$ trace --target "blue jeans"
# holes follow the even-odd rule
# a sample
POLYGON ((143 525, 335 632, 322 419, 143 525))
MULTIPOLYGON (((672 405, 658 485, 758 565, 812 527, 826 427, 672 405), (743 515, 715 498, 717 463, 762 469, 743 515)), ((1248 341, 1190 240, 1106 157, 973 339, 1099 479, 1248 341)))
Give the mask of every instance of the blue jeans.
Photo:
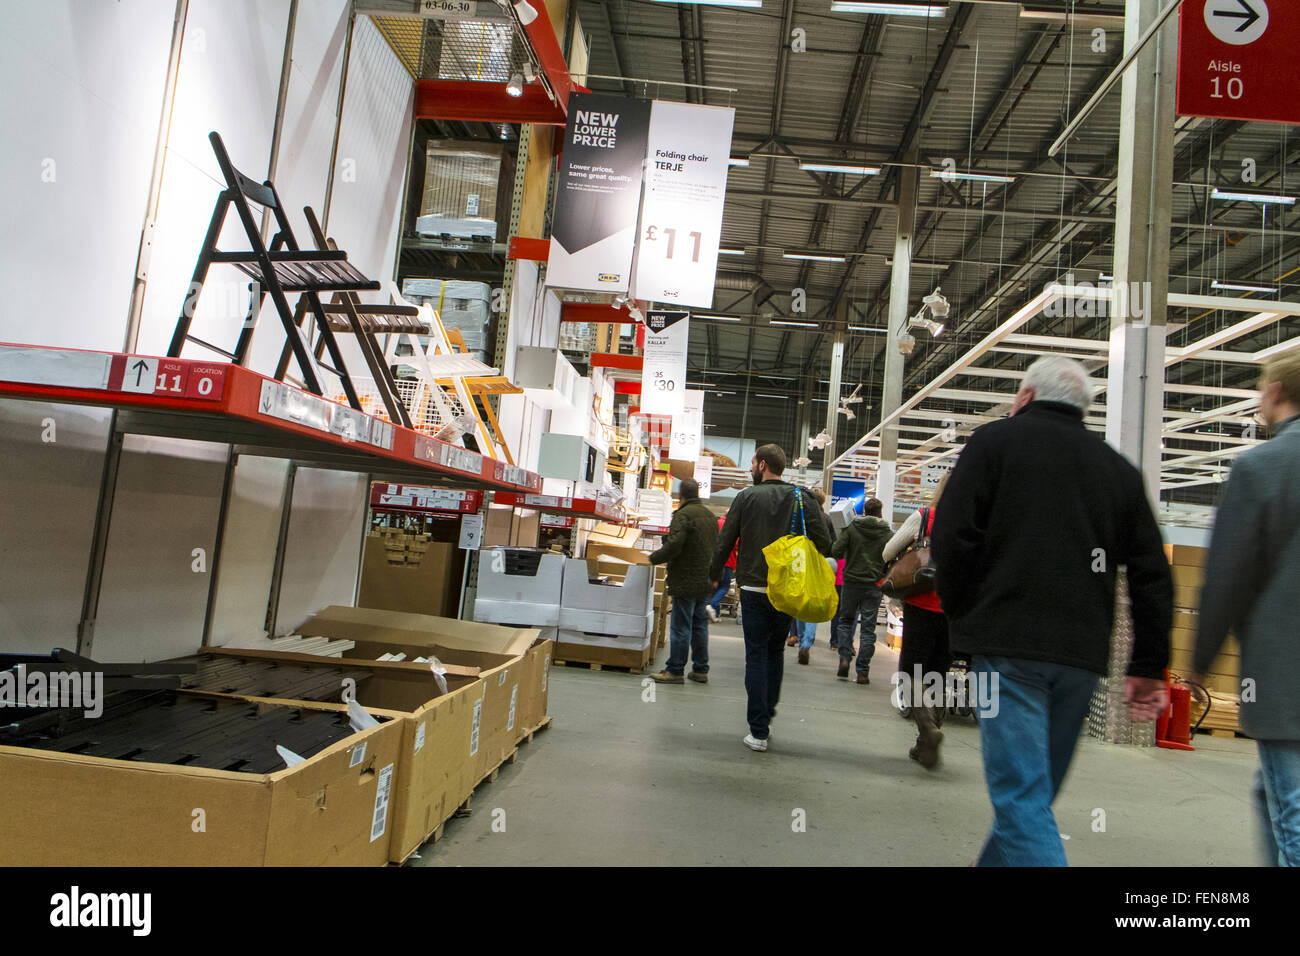
POLYGON ((771 604, 766 594, 741 589, 740 596, 745 652, 745 684, 747 695, 747 718, 752 736, 760 741, 768 738, 771 718, 775 715, 783 676, 783 652, 791 620, 790 616, 777 611, 771 604))
POLYGON ((688 598, 673 596, 670 624, 670 652, 666 667, 669 672, 676 675, 684 674, 689 654, 693 671, 706 675, 709 669, 708 658, 708 630, 707 601, 704 597, 688 598))
POLYGON ((1069 768, 1099 675, 1079 668, 1031 660, 975 656, 973 669, 982 681, 998 675, 996 716, 979 715, 986 782, 994 812, 993 828, 978 858, 979 866, 1068 866, 1052 806, 1069 768))
POLYGON ((816 624, 811 622, 794 621, 794 623, 799 642, 800 649, 805 649, 811 647, 815 640, 816 630, 816 624))
POLYGON ((715 613, 720 613, 721 604, 730 589, 730 585, 733 579, 733 571, 729 568, 724 568, 721 579, 717 590, 713 596, 707 603, 713 607, 715 613))
POLYGON ((1261 740, 1257 742, 1260 757, 1260 767, 1256 777, 1256 803, 1265 865, 1296 867, 1300 866, 1300 741, 1261 740))
POLYGON ((842 588, 839 610, 832 625, 835 640, 841 659, 852 660, 854 654, 853 635, 856 622, 861 621, 861 640, 856 666, 856 674, 868 676, 870 664, 875 650, 875 636, 877 617, 883 594, 878 588, 846 583, 842 588))

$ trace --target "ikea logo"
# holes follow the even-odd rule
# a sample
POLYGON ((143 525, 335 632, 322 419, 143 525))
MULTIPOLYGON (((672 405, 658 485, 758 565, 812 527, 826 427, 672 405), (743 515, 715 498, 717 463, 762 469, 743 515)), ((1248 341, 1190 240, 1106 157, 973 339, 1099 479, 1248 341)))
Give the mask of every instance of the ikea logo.
POLYGON ((619 281, 620 277, 618 274, 605 273, 598 276, 598 281, 605 282, 615 282, 619 281))

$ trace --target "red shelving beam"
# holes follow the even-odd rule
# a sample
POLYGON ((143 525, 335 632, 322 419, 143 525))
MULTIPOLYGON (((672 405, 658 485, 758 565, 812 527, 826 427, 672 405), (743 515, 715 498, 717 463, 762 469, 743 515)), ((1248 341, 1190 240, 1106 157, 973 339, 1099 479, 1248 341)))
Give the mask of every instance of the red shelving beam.
POLYGON ((248 443, 274 444, 276 440, 306 439, 313 450, 356 457, 358 470, 382 472, 385 461, 441 478, 452 477, 496 489, 535 491, 541 488, 540 476, 449 443, 445 443, 229 363, 0 343, 0 396, 156 412, 186 417, 182 437, 240 443, 229 426, 243 424, 248 443), (217 424, 221 437, 207 437, 204 427, 217 424))

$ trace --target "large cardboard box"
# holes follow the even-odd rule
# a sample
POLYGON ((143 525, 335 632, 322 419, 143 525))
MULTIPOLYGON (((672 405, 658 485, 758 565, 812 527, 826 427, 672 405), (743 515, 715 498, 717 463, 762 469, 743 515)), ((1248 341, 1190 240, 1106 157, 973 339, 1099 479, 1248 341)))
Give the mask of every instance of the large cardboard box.
MULTIPOLYGON (((335 743, 293 767, 271 773, 250 773, 96 757, 0 745, 0 865, 87 866, 382 866, 388 862, 393 819, 391 803, 404 730, 401 720, 389 720, 335 743)), ((293 703, 294 708, 336 711, 340 705, 293 703)))
POLYGON ((1175 608, 1194 610, 1198 609, 1199 605, 1199 587, 1174 586, 1174 604, 1175 608))
POLYGON ((511 573, 511 563, 504 552, 496 549, 481 551, 474 614, 475 622, 507 624, 529 627, 558 627, 566 558, 556 554, 540 554, 535 573, 511 573))
MULTIPOLYGON (((283 666, 307 667, 344 672, 364 669, 372 675, 355 685, 356 701, 373 714, 399 721, 403 728, 399 762, 392 789, 390 860, 398 863, 410 856, 467 798, 478 778, 471 782, 473 702, 483 696, 484 687, 477 666, 447 664, 445 694, 429 666, 423 664, 354 660, 246 649, 204 648, 200 654, 246 662, 270 661, 283 666)), ((260 691, 252 694, 241 692, 238 696, 291 702, 260 691)))
POLYGON ((571 656, 578 661, 586 658, 580 654, 572 655, 573 649, 604 648, 635 652, 644 651, 650 645, 652 626, 652 621, 648 621, 641 635, 635 636, 583 631, 579 629, 559 628, 556 653, 564 660, 571 656))
POLYGON ((1174 565, 1203 568, 1208 549, 1201 547, 1165 544, 1164 548, 1167 558, 1174 565))
POLYGON ((1173 577, 1173 581, 1176 588, 1188 588, 1198 590, 1202 587, 1204 573, 1202 568, 1193 566, 1173 565, 1171 569, 1173 577))
POLYGON ((366 607, 438 615, 454 614, 459 603, 460 577, 456 570, 456 545, 444 542, 421 542, 421 548, 403 548, 402 561, 394 552, 392 537, 371 533, 366 537, 358 604, 366 607))
POLYGON ((570 559, 565 564, 559 626, 564 629, 614 637, 647 638, 653 629, 654 567, 647 565, 630 565, 621 584, 594 584, 590 582, 588 564, 585 560, 570 559))
POLYGON ((504 760, 526 734, 536 728, 546 714, 550 645, 536 628, 511 628, 422 615, 378 612, 370 609, 331 606, 316 614, 298 630, 306 636, 344 636, 355 643, 343 660, 372 659, 384 653, 404 652, 410 657, 435 657, 447 666, 476 667, 482 686, 470 692, 469 714, 452 723, 458 733, 464 728, 470 739, 459 798, 451 808, 460 805, 482 778, 504 760))

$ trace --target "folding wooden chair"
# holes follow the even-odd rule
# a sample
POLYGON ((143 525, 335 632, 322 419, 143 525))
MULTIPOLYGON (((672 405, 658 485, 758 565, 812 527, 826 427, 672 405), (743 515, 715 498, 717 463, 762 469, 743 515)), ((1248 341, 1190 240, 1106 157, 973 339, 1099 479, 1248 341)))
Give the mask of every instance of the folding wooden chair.
POLYGON ((167 356, 179 358, 187 340, 224 356, 244 366, 256 321, 266 296, 270 294, 308 391, 323 396, 320 374, 321 367, 338 376, 350 405, 360 411, 361 405, 319 297, 320 293, 351 292, 380 289, 380 283, 367 278, 347 262, 346 253, 335 250, 300 251, 273 183, 257 183, 234 168, 219 135, 214 130, 209 137, 227 186, 218 198, 167 356), (211 264, 232 264, 254 280, 250 285, 249 309, 233 353, 190 334, 194 311, 210 268, 211 264), (303 337, 287 298, 289 293, 299 293, 305 300, 333 365, 318 362, 303 337), (217 245, 228 211, 234 206, 251 249, 237 252, 218 250, 217 245), (278 230, 269 247, 265 245, 249 205, 250 201, 272 211, 278 230))
MULTIPOLYGON (((360 302, 353 291, 336 292, 329 303, 321 305, 333 331, 353 334, 391 421, 411 429, 412 420, 401 398, 390 370, 383 360, 383 351, 375 338, 375 333, 410 332, 416 334, 429 334, 428 325, 420 319, 418 309, 408 305, 369 305, 360 302)), ((312 208, 305 206, 304 211, 317 251, 338 251, 336 240, 326 237, 312 208)), ((286 373, 291 354, 291 342, 286 342, 277 366, 276 377, 282 379, 286 373)), ((300 329, 307 310, 304 295, 299 300, 293 319, 295 326, 300 329)), ((317 341, 314 353, 318 362, 322 357, 326 341, 322 338, 317 341)))

